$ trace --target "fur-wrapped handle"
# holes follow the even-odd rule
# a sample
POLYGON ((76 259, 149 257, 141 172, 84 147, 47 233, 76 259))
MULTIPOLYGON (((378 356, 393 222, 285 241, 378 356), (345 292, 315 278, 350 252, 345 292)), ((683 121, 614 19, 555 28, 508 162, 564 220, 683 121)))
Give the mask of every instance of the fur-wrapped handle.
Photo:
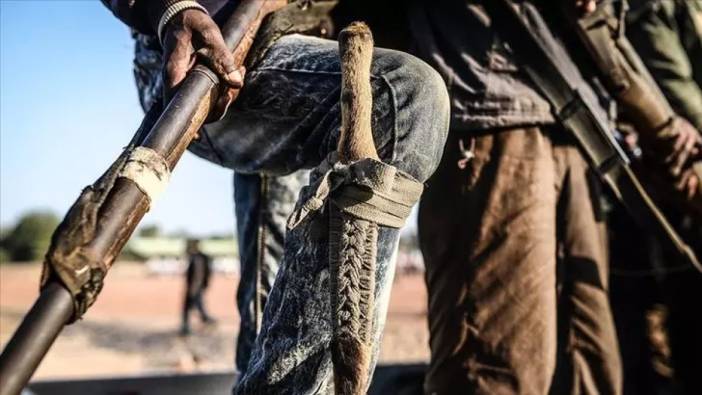
MULTIPOLYGON (((333 329, 331 350, 334 373, 334 386, 336 395, 360 395, 365 393, 367 387, 372 353, 372 323, 375 283, 375 254, 377 247, 377 224, 355 218, 341 212, 331 204, 330 209, 330 279, 333 329)), ((341 108, 341 127, 337 150, 339 159, 345 165, 365 159, 379 160, 373 139, 371 124, 372 98, 370 72, 373 50, 373 37, 367 25, 360 22, 354 22, 339 33, 339 47, 342 77, 340 102, 341 108)))
POLYGON ((341 128, 338 146, 339 157, 342 163, 348 163, 362 159, 369 158, 378 159, 378 155, 374 144, 371 125, 372 95, 370 77, 370 68, 372 60, 374 42, 371 32, 367 25, 361 22, 354 22, 340 32, 339 37, 339 49, 341 60, 342 81, 341 88, 341 128))

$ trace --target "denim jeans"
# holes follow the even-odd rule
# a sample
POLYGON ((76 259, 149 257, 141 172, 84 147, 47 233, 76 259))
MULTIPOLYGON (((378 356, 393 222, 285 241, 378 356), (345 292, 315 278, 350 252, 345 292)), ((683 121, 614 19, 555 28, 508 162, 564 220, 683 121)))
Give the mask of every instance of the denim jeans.
MULTIPOLYGON (((299 192, 309 178, 309 171, 301 170, 290 175, 277 177, 268 175, 234 173, 234 197, 238 242, 240 257, 240 279, 236 297, 240 320, 236 351, 236 366, 240 374, 245 371, 258 333, 260 329, 263 309, 277 272, 282 255, 286 221, 293 209, 299 192)), ((161 73, 162 53, 156 37, 135 33, 135 48, 134 71, 140 102, 146 112, 162 93, 162 77, 161 73)))
MULTIPOLYGON (((282 37, 275 43, 261 62, 247 73, 245 87, 224 120, 206 126, 201 139, 190 147, 192 151, 212 161, 240 172, 282 175, 304 168, 314 168, 335 148, 340 124, 340 68, 337 42, 297 35, 282 37)), ((241 378, 234 393, 281 393, 310 394, 328 391, 332 371, 330 351, 331 325, 328 255, 328 237, 326 212, 311 216, 287 234, 282 262, 264 310, 262 328, 245 374, 241 378)), ((447 92, 439 75, 419 59, 396 51, 375 49, 371 81, 374 101, 372 123, 375 142, 382 160, 423 183, 438 166, 448 129, 449 105, 447 92)), ((384 323, 391 281, 394 273, 394 254, 399 236, 399 229, 380 226, 378 235, 375 298, 373 316, 374 360, 384 323)), ((303 189, 301 198, 313 192, 303 189)))
MULTIPOLYGON (((224 119, 205 127, 199 139, 188 148, 201 157, 241 173, 258 173, 270 175, 286 175, 303 168, 315 168, 336 148, 340 124, 340 63, 337 42, 292 34, 279 39, 260 62, 247 72, 244 88, 224 119)), ((310 215, 287 234, 282 261, 263 313, 262 327, 246 371, 235 388, 235 393, 311 394, 329 391, 332 373, 330 346, 332 318, 329 287, 328 232, 327 212, 310 215)), ((373 100, 372 126, 375 143, 381 160, 423 183, 438 166, 447 134, 449 119, 449 103, 447 91, 439 75, 425 63, 409 55, 397 51, 375 49, 371 73, 373 100)), ((391 282, 394 274, 394 255, 399 237, 399 229, 380 225, 378 229, 372 332, 375 348, 370 369, 373 370, 385 317, 391 282)), ((314 191, 304 188, 300 198, 310 197, 314 191)))
MULTIPOLYGON (((237 172, 234 176, 237 223, 242 268, 237 300, 241 317, 237 354, 237 365, 242 374, 237 393, 318 393, 328 390, 331 376, 330 342, 331 328, 327 234, 317 228, 326 228, 325 213, 311 218, 293 231, 285 241, 285 253, 277 276, 285 230, 284 219, 289 215, 298 190, 307 179, 307 173, 299 170, 316 166, 335 148, 340 123, 339 102, 340 69, 337 42, 296 35, 278 39, 264 59, 247 73, 246 86, 223 120, 205 127, 199 140, 189 148, 198 155, 237 172), (252 353, 254 338, 260 329, 261 334, 252 353)), ((422 182, 428 178, 439 163, 448 128, 449 104, 445 87, 438 74, 418 59, 396 51, 376 49, 372 72, 374 137, 380 158, 422 182)), ((375 358, 383 326, 394 269, 394 254, 399 236, 399 230, 380 226, 378 241, 374 320, 375 358)), ((137 36, 135 73, 142 103, 146 108, 160 90, 160 52, 147 36, 137 36)))
POLYGON ((234 197, 240 261, 240 279, 237 291, 237 305, 240 316, 240 324, 236 342, 236 365, 240 375, 245 372, 258 333, 261 327, 263 310, 274 281, 283 253, 283 244, 286 232, 286 220, 293 210, 300 190, 309 180, 309 172, 301 170, 286 176, 277 176, 234 173, 234 197))

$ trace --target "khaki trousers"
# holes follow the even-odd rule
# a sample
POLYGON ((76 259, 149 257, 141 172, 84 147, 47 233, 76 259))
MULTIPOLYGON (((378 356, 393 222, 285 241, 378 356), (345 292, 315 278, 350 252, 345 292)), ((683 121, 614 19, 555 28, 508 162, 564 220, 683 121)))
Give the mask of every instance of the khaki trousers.
POLYGON ((419 216, 419 237, 426 264, 426 282, 428 287, 431 363, 425 382, 425 392, 429 394, 619 394, 622 380, 616 337, 607 296, 607 255, 604 223, 598 220, 592 198, 596 194, 589 179, 587 166, 577 149, 564 139, 565 132, 557 130, 551 132, 532 127, 493 132, 473 138, 475 156, 463 170, 456 165, 460 158, 459 139, 467 149, 472 139, 465 134, 451 132, 440 168, 430 180, 421 202, 419 216))

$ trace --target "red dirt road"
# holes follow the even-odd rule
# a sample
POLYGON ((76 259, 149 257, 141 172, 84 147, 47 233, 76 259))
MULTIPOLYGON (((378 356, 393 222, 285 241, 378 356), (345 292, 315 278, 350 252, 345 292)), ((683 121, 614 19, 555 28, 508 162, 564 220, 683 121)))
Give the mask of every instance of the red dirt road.
MULTIPOLYGON (((216 327, 194 327, 195 334, 185 340, 177 335, 184 282, 183 277, 151 275, 143 265, 122 262, 116 264, 108 276, 105 287, 98 301, 81 321, 65 329, 38 369, 35 378, 70 378, 92 376, 107 376, 173 372, 218 371, 234 368, 234 342, 239 320, 234 301, 237 278, 215 275, 206 296, 206 307, 219 320, 216 327)), ((428 336, 426 324, 426 293, 421 274, 396 277, 380 356, 381 362, 411 362, 426 361, 428 357, 428 336)), ((3 347, 38 294, 39 264, 18 265, 2 264, 0 268, 0 342, 3 347)))

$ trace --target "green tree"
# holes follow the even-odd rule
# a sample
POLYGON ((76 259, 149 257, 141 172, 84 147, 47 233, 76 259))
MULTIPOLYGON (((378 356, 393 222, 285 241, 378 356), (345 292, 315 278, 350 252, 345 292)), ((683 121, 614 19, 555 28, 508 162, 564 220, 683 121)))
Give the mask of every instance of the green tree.
POLYGON ((0 227, 0 264, 9 262, 11 259, 9 252, 7 250, 6 241, 9 234, 9 229, 6 227, 0 227))
POLYGON ((53 213, 45 211, 33 211, 24 215, 19 219, 14 227, 3 240, 3 246, 12 261, 30 261, 42 259, 50 244, 51 235, 59 223, 58 217, 53 213))
POLYGON ((158 225, 145 225, 140 228, 138 235, 141 237, 158 237, 161 235, 161 231, 158 225))
POLYGON ((4 247, 0 247, 0 264, 4 264, 9 262, 11 260, 10 257, 9 253, 6 251, 4 247))

